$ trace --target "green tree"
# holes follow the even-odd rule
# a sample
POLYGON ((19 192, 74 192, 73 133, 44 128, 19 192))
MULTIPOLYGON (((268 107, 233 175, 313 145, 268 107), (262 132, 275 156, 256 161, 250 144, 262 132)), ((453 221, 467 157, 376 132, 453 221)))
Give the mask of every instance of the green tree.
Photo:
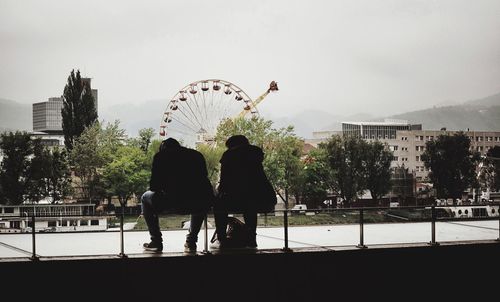
POLYGON ((480 179, 481 187, 486 190, 487 189, 496 192, 500 191, 500 146, 496 146, 488 150, 486 156, 483 160, 482 167, 480 171, 480 179))
POLYGON ((293 126, 286 128, 282 128, 277 130, 273 129, 265 139, 264 148, 265 156, 263 164, 265 172, 269 179, 276 189, 284 191, 286 200, 288 200, 288 194, 291 193, 296 197, 300 196, 301 188, 302 176, 301 172, 303 167, 301 161, 303 142, 293 134, 293 126))
POLYGON ((3 158, 0 169, 0 183, 3 189, 3 200, 8 205, 15 205, 23 203, 23 197, 26 193, 27 189, 26 179, 28 166, 29 166, 29 157, 33 152, 33 147, 29 133, 16 131, 14 134, 14 132, 4 133, 0 135, 0 149, 2 150, 4 158, 3 158))
POLYGON ((126 135, 124 129, 120 128, 120 120, 116 120, 112 123, 107 123, 105 127, 102 127, 104 122, 98 124, 97 135, 98 152, 103 161, 103 165, 111 161, 118 148, 124 145, 126 135))
POLYGON ((117 196, 121 204, 125 205, 128 199, 134 195, 140 194, 147 190, 150 174, 150 168, 146 166, 147 158, 143 151, 139 148, 130 146, 120 146, 114 155, 112 161, 106 164, 103 169, 103 180, 110 195, 117 196))
POLYGON ((68 156, 65 150, 62 150, 58 148, 54 148, 52 151, 48 152, 48 160, 46 173, 47 185, 47 190, 48 196, 52 197, 52 202, 55 202, 66 196, 72 192, 70 184, 71 184, 71 172, 69 168, 68 156))
POLYGON ((451 198, 455 199, 460 198, 466 189, 477 186, 476 170, 480 155, 470 150, 470 140, 464 133, 460 132, 452 136, 446 135, 440 135, 436 140, 427 142, 425 152, 421 155, 426 167, 430 169, 429 177, 436 191, 438 198, 451 198))
POLYGON ((213 145, 203 144, 199 144, 195 147, 199 152, 203 154, 207 167, 208 177, 213 187, 216 188, 219 180, 220 172, 220 160, 225 149, 221 144, 213 145))
POLYGON ((139 146, 142 151, 143 149, 143 152, 147 153, 148 149, 149 148, 153 137, 154 137, 155 131, 153 128, 145 128, 139 130, 139 146))
POLYGON ((250 143, 265 149, 265 145, 266 141, 269 141, 269 135, 272 129, 272 121, 254 117, 249 119, 245 118, 227 119, 223 120, 218 126, 215 141, 224 147, 225 142, 230 136, 239 134, 247 137, 250 143))
POLYGON ((323 147, 309 151, 311 152, 304 158, 302 177, 303 178, 302 185, 302 199, 309 208, 315 208, 324 206, 323 202, 327 197, 329 191, 333 192, 337 190, 333 186, 334 183, 332 171, 329 166, 326 150, 323 147))
POLYGON ((63 94, 63 107, 61 112, 62 116, 62 126, 65 139, 65 145, 68 150, 72 150, 75 141, 83 132, 85 128, 93 124, 97 119, 97 110, 95 101, 91 91, 90 82, 82 80, 79 69, 76 73, 73 69, 68 78, 63 94))
POLYGON ((159 148, 161 144, 161 140, 155 139, 151 141, 151 143, 146 154, 146 165, 151 168, 154 156, 159 150, 159 148))
POLYGON ((34 147, 33 156, 30 162, 27 172, 27 180, 28 186, 26 195, 28 200, 35 202, 46 197, 50 197, 53 203, 59 200, 70 193, 71 176, 65 150, 61 150, 57 147, 52 150, 42 145, 40 139, 35 139, 33 142, 34 147))
POLYGON ((347 204, 354 200, 366 187, 365 167, 366 149, 366 142, 360 138, 348 136, 348 137, 333 136, 320 146, 327 151, 328 162, 333 174, 334 187, 338 189, 340 195, 347 204))
POLYGON ((284 190, 286 195, 289 191, 294 193, 298 190, 297 186, 300 175, 300 160, 303 143, 300 139, 295 136, 293 127, 276 129, 272 128, 272 121, 261 118, 238 118, 236 119, 226 119, 219 124, 215 138, 216 144, 224 146, 226 140, 233 135, 245 135, 251 144, 258 146, 263 149, 265 156, 263 164, 266 173, 269 179, 276 189, 284 190))
POLYGON ((393 153, 385 148, 383 144, 377 141, 366 144, 365 162, 366 174, 365 173, 366 181, 366 188, 370 191, 373 201, 376 203, 381 197, 389 192, 391 188, 391 171, 390 166, 393 159, 393 153))
POLYGON ((25 178, 26 186, 26 194, 25 199, 31 202, 37 202, 47 196, 48 188, 47 189, 46 173, 50 165, 49 160, 50 152, 44 148, 42 144, 40 139, 36 139, 31 141, 33 148, 33 154, 30 161, 29 160, 25 178))
POLYGON ((391 190, 393 195, 396 195, 401 205, 405 205, 407 198, 413 196, 414 188, 414 174, 407 168, 403 166, 393 167, 391 175, 391 190))
POLYGON ((99 170, 105 163, 104 154, 110 154, 110 152, 102 152, 99 147, 101 142, 99 140, 101 132, 101 128, 100 123, 96 122, 90 127, 85 129, 85 130, 76 140, 70 154, 70 159, 75 176, 77 177, 79 181, 73 184, 77 186, 76 190, 80 192, 83 198, 89 202, 93 202, 96 194, 96 190, 98 186, 95 181, 99 170))

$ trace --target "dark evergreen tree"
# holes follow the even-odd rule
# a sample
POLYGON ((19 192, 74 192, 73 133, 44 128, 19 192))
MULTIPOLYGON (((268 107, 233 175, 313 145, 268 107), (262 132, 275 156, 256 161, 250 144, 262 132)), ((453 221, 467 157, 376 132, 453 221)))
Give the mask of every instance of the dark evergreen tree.
POLYGON ((26 173, 25 175, 26 189, 25 200, 32 202, 37 202, 41 199, 47 196, 47 192, 48 190, 46 181, 46 177, 49 163, 49 155, 41 143, 41 139, 36 139, 31 141, 33 149, 33 155, 27 165, 26 173))
POLYGON ((366 188, 366 172, 365 163, 367 143, 360 138, 348 136, 347 137, 333 136, 324 144, 327 155, 328 162, 333 174, 334 185, 338 190, 340 195, 347 204, 356 199, 359 194, 366 188))
POLYGON ((68 156, 65 150, 61 150, 58 148, 56 148, 51 151, 46 149, 44 151, 45 156, 43 157, 47 159, 44 166, 45 167, 46 185, 47 190, 46 191, 47 196, 51 197, 53 203, 59 200, 65 196, 69 193, 71 189, 70 185, 71 181, 71 175, 68 162, 68 156))
POLYGON ((440 135, 436 140, 427 142, 425 152, 421 155, 426 167, 430 169, 429 177, 432 182, 438 198, 452 198, 455 200, 462 197, 464 191, 469 188, 477 186, 476 170, 479 159, 479 154, 471 151, 469 138, 463 133, 459 132, 452 136, 448 135, 440 135))
POLYGON ((302 200, 307 206, 309 208, 319 208, 325 206, 323 202, 327 199, 329 190, 331 192, 337 191, 334 186, 333 174, 328 162, 326 150, 320 144, 320 148, 311 150, 309 154, 305 158, 303 162, 303 166, 301 183, 302 195, 301 193, 302 200))
POLYGON ((376 141, 368 144, 365 156, 366 178, 366 185, 371 194, 373 201, 376 202, 384 195, 389 192, 391 185, 391 171, 390 166, 393 159, 393 155, 391 151, 387 150, 382 143, 376 141))
POLYGON ((4 156, 0 167, 0 183, 3 190, 3 198, 0 202, 3 202, 8 205, 16 205, 22 203, 27 190, 26 179, 27 172, 29 161, 29 157, 33 152, 33 148, 30 136, 27 132, 14 132, 4 133, 0 135, 0 148, 2 151, 4 156))
POLYGON ((95 101, 92 92, 89 81, 84 81, 81 77, 79 70, 76 71, 72 70, 64 90, 63 96, 62 121, 63 131, 65 138, 65 145, 68 150, 72 149, 76 138, 80 136, 84 129, 94 123, 97 119, 97 110, 95 101))

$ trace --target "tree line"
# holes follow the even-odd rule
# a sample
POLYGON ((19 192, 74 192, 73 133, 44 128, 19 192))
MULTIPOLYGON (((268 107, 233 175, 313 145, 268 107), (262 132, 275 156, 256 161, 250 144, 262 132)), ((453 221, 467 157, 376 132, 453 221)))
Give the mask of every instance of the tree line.
MULTIPOLYGON (((123 205, 132 197, 140 196, 148 187, 152 158, 158 150, 161 141, 154 139, 155 132, 153 128, 141 129, 136 138, 127 138, 118 121, 108 123, 98 121, 96 107, 89 83, 82 80, 79 71, 71 71, 64 89, 62 116, 65 147, 44 147, 40 139, 34 139, 26 132, 9 132, 0 135, 0 148, 4 154, 0 167, 0 203, 15 205, 25 201, 34 202, 47 198, 54 202, 70 197, 97 204, 116 197, 123 205)), ((295 135, 293 126, 275 129, 271 121, 260 118, 228 118, 219 124, 215 138, 215 144, 200 144, 195 147, 205 156, 210 180, 216 189, 220 170, 219 161, 225 149, 225 140, 232 135, 243 134, 254 144, 262 148, 265 154, 264 168, 275 189, 287 199, 290 194, 297 202, 306 204, 312 208, 321 207, 326 199, 332 196, 339 196, 346 205, 356 201, 364 191, 370 192, 374 205, 391 190, 391 165, 393 154, 386 145, 378 141, 367 141, 355 136, 333 136, 310 151, 304 153, 304 141, 295 135)), ((429 177, 439 198, 460 198, 468 188, 489 188, 494 191, 500 191, 499 168, 500 147, 491 148, 484 158, 472 150, 469 138, 463 132, 452 135, 440 135, 436 140, 427 142, 422 159, 429 170, 429 177)))

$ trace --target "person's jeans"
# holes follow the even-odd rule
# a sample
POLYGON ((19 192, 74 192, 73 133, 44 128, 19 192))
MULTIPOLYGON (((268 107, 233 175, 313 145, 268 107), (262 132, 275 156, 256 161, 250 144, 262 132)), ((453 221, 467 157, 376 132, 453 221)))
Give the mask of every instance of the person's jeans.
POLYGON ((195 213, 191 214, 191 219, 190 223, 189 232, 186 237, 186 242, 191 245, 196 244, 198 239, 198 235, 205 218, 206 214, 207 213, 195 213))
MULTIPOLYGON (((150 236, 152 241, 157 242, 162 242, 162 234, 160 230, 158 213, 153 204, 152 198, 155 193, 152 191, 148 191, 143 194, 141 198, 142 208, 142 214, 146 222, 150 236)), ((186 237, 186 242, 191 244, 196 243, 198 239, 198 235, 204 220, 206 213, 191 213, 191 219, 189 231, 188 235, 186 237)))
POLYGON ((158 214, 153 204, 153 197, 155 193, 152 191, 147 191, 141 196, 142 210, 142 214, 146 222, 151 239, 151 241, 161 243, 162 241, 162 234, 160 230, 158 214))

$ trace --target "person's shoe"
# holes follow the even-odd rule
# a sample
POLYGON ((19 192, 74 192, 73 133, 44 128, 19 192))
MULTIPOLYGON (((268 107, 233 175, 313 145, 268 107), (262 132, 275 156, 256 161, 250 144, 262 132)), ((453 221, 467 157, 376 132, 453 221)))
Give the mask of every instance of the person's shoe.
POLYGON ((211 243, 210 248, 216 250, 220 250, 232 248, 230 246, 230 241, 227 240, 223 241, 217 240, 215 242, 211 243))
POLYGON ((143 247, 145 251, 153 252, 157 252, 158 253, 162 252, 163 248, 163 244, 160 242, 151 241, 150 243, 145 243, 144 242, 143 247))
POLYGON ((247 248, 255 249, 257 248, 257 244, 256 239, 252 239, 248 241, 246 245, 247 248))
POLYGON ((196 243, 192 243, 186 242, 184 245, 184 252, 187 253, 196 253, 197 249, 197 247, 196 243))

